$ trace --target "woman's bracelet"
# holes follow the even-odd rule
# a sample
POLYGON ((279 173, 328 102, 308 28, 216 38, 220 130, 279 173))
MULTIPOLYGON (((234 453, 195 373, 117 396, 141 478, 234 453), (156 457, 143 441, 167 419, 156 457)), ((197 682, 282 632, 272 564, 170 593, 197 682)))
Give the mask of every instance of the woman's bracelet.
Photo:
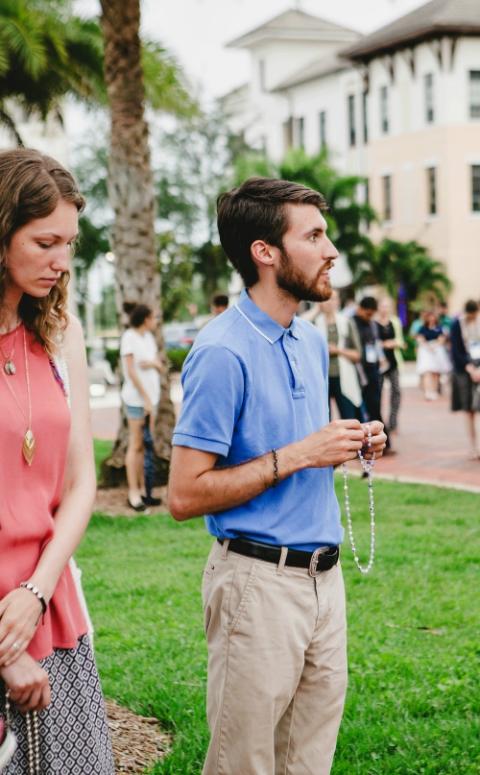
POLYGON ((42 607, 42 614, 44 615, 47 610, 47 603, 43 594, 33 583, 24 581, 19 584, 19 588, 23 588, 28 590, 34 594, 40 602, 42 607))

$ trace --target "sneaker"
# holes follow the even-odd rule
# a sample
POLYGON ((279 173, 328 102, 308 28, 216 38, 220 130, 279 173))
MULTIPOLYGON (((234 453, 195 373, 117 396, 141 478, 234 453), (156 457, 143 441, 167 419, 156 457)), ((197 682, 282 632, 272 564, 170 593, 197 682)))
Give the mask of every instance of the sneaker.
POLYGON ((0 715, 0 772, 10 762, 17 748, 17 742, 13 732, 6 727, 5 720, 0 715))
POLYGON ((145 496, 141 496, 142 501, 145 506, 159 506, 162 502, 161 498, 159 498, 151 496, 145 496))
POLYGON ((133 503, 128 497, 127 502, 128 506, 132 509, 137 512, 141 512, 145 511, 146 507, 146 506, 143 502, 135 503, 133 503))

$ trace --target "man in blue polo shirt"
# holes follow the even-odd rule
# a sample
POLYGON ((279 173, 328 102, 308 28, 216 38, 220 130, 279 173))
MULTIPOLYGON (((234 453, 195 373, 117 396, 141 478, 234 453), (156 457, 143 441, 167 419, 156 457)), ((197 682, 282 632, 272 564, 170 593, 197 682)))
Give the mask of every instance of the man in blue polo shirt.
MULTIPOLYGON (((323 301, 331 295, 329 271, 338 253, 326 234, 325 201, 319 193, 288 181, 254 178, 218 199, 218 226, 222 245, 247 286, 237 304, 208 324, 198 336, 183 369, 184 405, 174 434, 169 489, 169 506, 177 521, 205 514, 208 531, 216 538, 204 572, 203 595, 209 656, 207 710, 211 739, 203 771, 204 775, 328 775, 331 767, 344 701, 346 685, 346 630, 344 588, 338 557, 343 534, 333 483, 333 467, 353 458, 365 447, 368 431, 358 420, 328 421, 328 354, 326 342, 312 325, 294 316, 300 300, 323 301)), ((371 454, 381 455, 386 439, 381 422, 370 422, 371 454)))

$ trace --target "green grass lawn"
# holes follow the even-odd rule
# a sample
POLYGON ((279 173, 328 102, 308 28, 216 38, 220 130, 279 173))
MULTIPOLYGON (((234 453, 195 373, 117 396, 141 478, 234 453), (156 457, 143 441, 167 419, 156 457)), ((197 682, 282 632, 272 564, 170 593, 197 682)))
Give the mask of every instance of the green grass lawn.
MULTIPOLYGON (((372 573, 364 579, 354 567, 349 547, 345 545, 343 563, 348 595, 350 685, 333 771, 333 775, 477 775, 480 771, 480 693, 477 686, 480 663, 478 613, 480 554, 478 495, 424 486, 380 482, 376 483, 378 522, 377 559, 372 573)), ((96 629, 96 650, 105 693, 138 713, 156 716, 174 736, 173 751, 150 772, 199 775, 208 738, 204 709, 206 650, 203 637, 200 586, 203 566, 211 541, 200 520, 177 525, 168 515, 113 519, 96 514, 76 558, 84 571, 84 585, 96 629)), ((352 509, 360 552, 368 546, 367 492, 364 480, 351 482, 352 509)))

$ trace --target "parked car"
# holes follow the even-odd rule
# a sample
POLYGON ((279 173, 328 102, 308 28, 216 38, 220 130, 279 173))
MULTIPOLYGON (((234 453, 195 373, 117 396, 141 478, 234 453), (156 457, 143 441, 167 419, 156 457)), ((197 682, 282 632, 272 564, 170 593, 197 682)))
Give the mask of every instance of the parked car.
POLYGON ((165 344, 167 352, 174 350, 188 350, 192 345, 199 330, 197 326, 191 322, 184 323, 178 322, 173 322, 163 325, 163 331, 165 340, 165 344))

